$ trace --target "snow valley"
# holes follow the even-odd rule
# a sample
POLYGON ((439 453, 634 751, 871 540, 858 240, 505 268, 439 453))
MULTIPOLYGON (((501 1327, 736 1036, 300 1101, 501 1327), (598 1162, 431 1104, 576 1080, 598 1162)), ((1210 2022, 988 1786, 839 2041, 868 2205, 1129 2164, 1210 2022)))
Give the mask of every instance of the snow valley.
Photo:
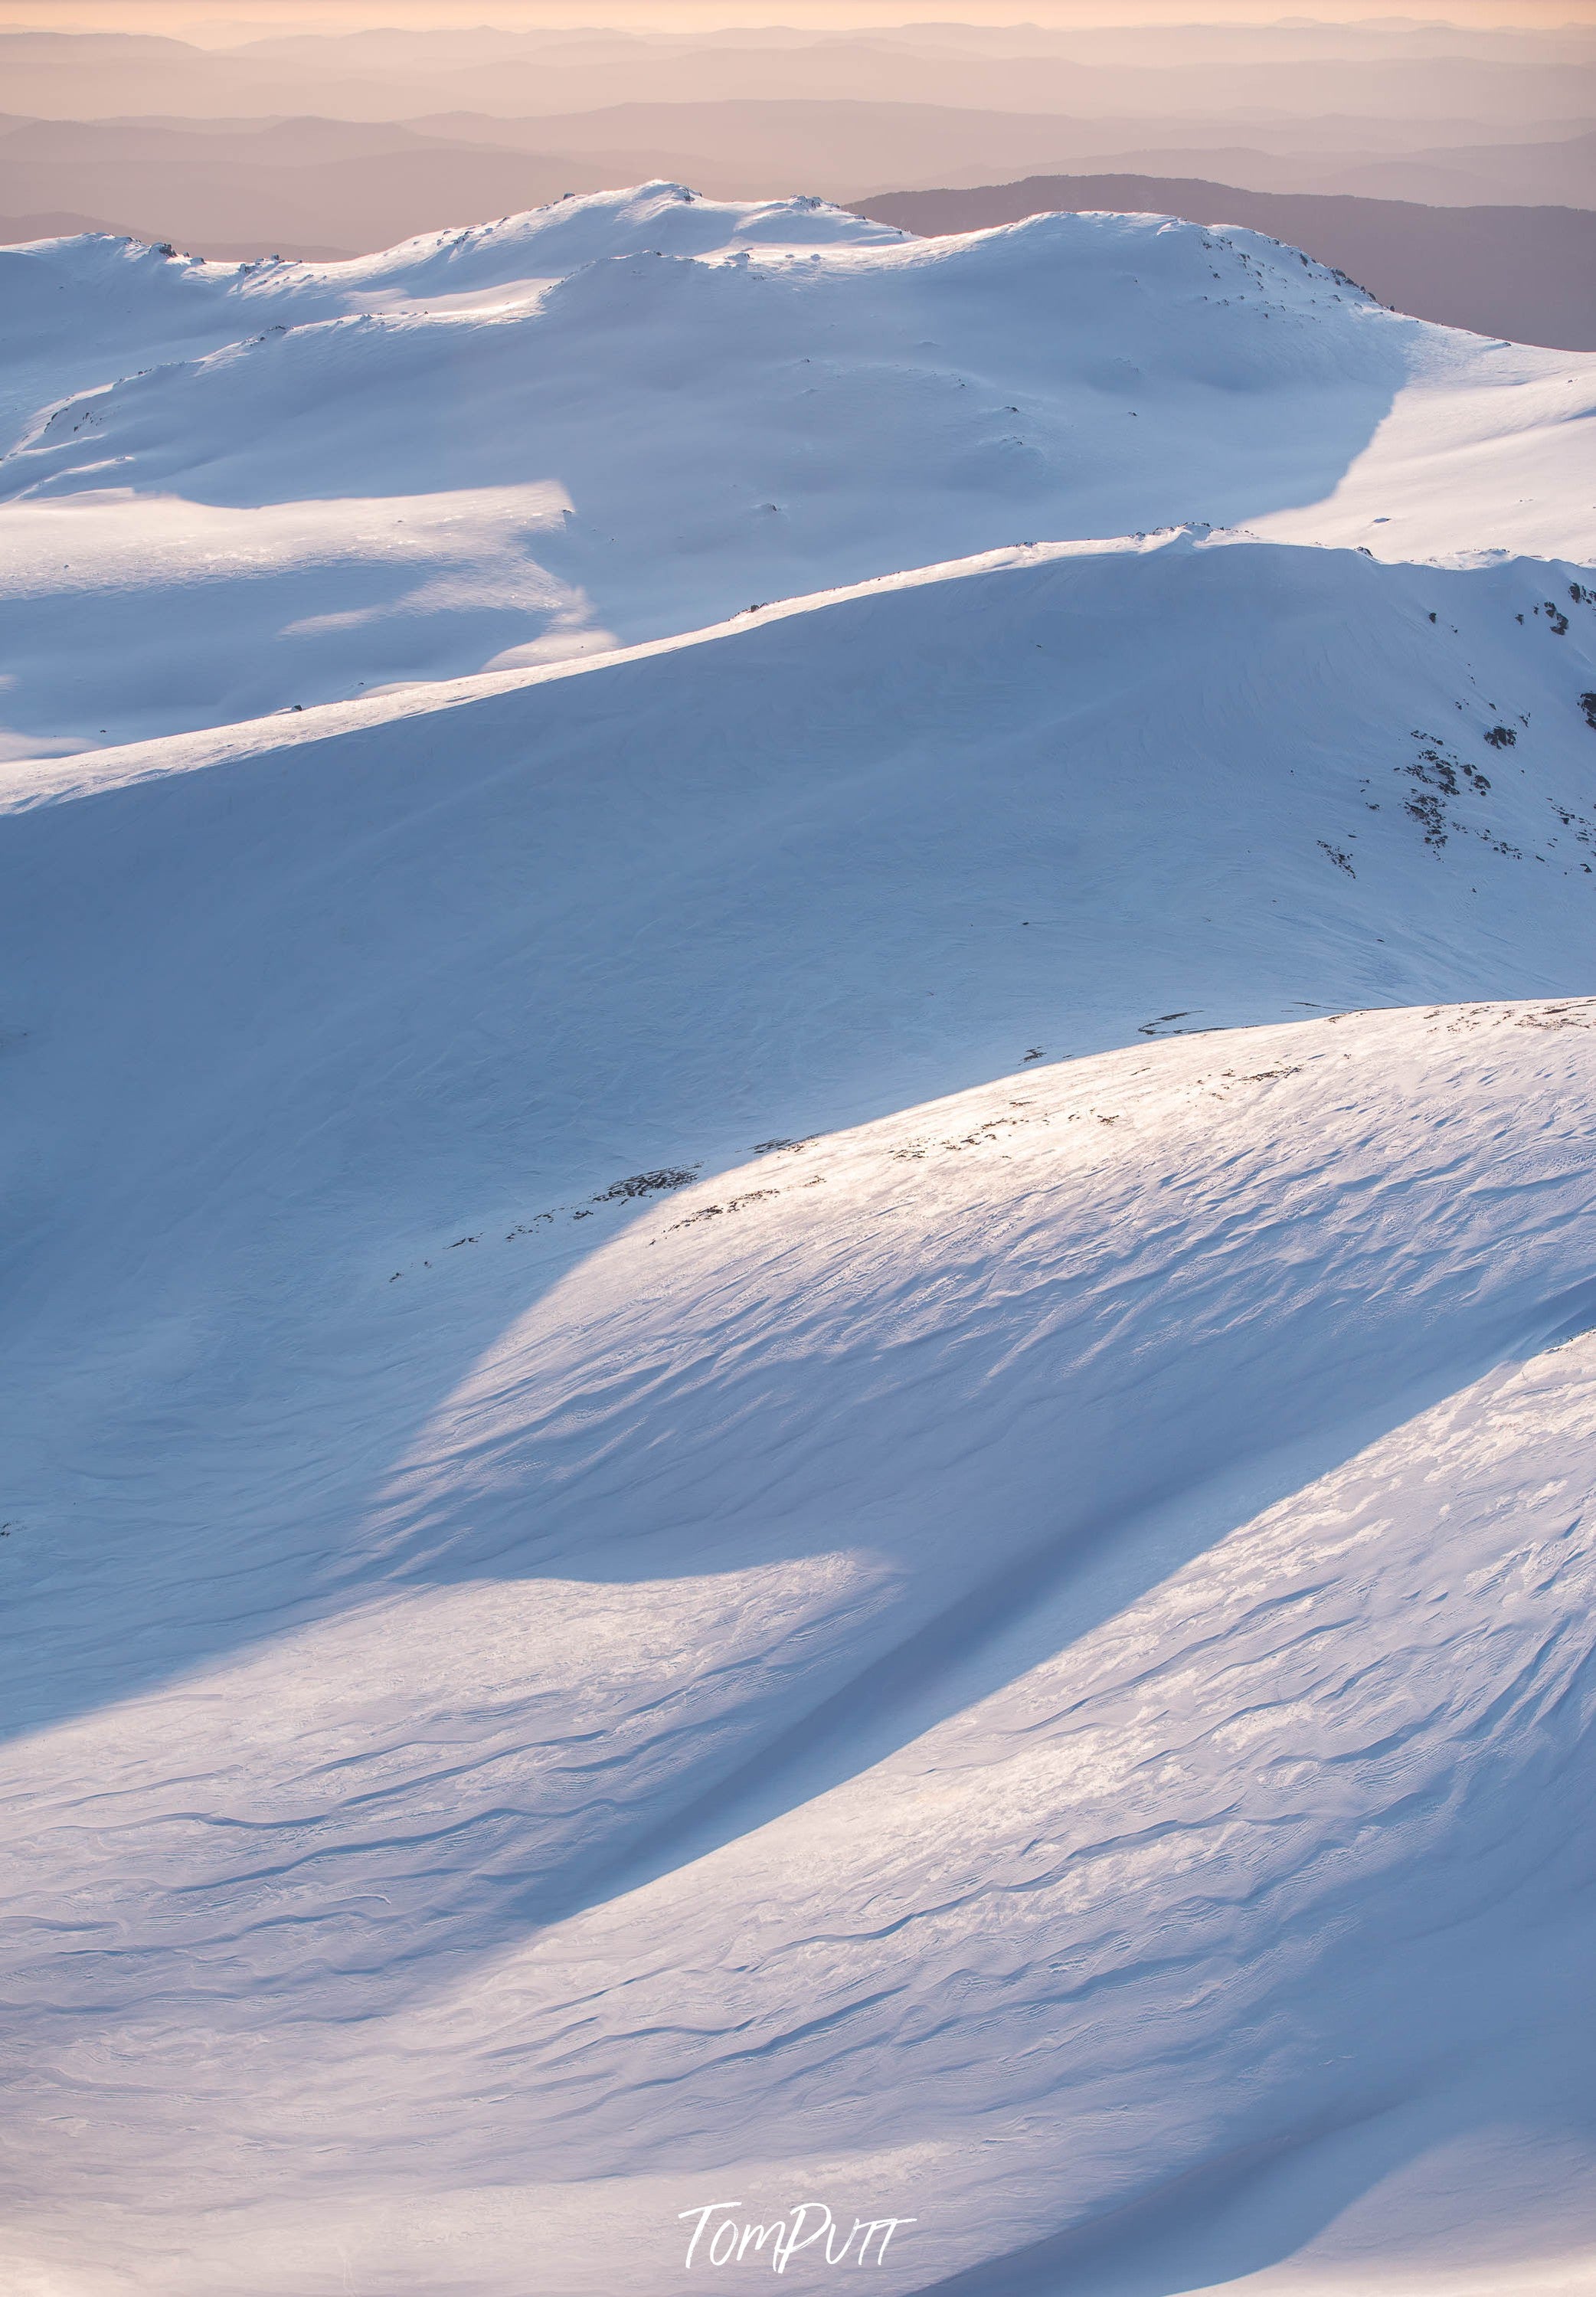
MULTIPOLYGON (((926 243, 811 202, 734 208, 650 185, 340 264, 209 265, 106 239, 0 250, 8 309, 1 493, 6 1455, 7 2278, 29 2297, 590 2297, 678 2286, 695 2211, 713 2210, 689 2271, 739 2285, 773 2268, 757 2227, 865 2226, 872 2285, 991 2297, 1183 2291, 1499 2293, 1596 2287, 1596 2123, 1589 1951, 1596 1405, 1596 358, 1485 342, 1411 321, 1273 242, 1149 218, 1068 216, 926 243)), ((786 2280, 829 2286, 826 2243, 782 2239, 786 2280)))

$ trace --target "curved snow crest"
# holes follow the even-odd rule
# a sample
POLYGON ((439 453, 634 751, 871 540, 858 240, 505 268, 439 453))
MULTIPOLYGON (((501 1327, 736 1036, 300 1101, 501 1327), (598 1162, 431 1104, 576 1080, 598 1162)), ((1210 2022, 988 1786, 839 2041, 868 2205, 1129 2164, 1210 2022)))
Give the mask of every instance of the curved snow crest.
POLYGON ((1439 2163, 1438 2192, 1411 2178, 1381 2285, 1468 2257, 1475 2230, 1445 2172, 1531 2256, 1567 2245, 1578 2194, 1526 2198, 1501 2120, 1527 2112, 1579 2170, 1579 2094, 1592 2038, 1581 1968, 1596 1631, 1596 1353, 1546 1316, 1596 1258, 1592 1003, 1585 1000, 1375 1014, 1161 1044, 1026 1073, 646 1198, 596 1243, 519 1242, 545 1263, 539 1298, 485 1238, 345 1309, 338 1354, 385 1368, 333 1391, 284 1331, 285 1377, 329 1415, 292 1439, 173 1386, 159 1441, 209 1436, 205 1492, 117 1487, 128 1577, 21 1590, 29 1648, 128 1646, 210 1605, 251 1563, 247 1645, 191 1651, 133 1694, 34 1733, 15 1821, 15 2130, 44 2253, 70 2222, 78 2256, 127 2268, 130 2234, 100 2198, 169 2146, 182 2161, 133 2236, 150 2286, 282 2297, 321 2286, 329 2235, 370 2285, 432 2297, 440 2233, 491 2186, 501 2207, 471 2222, 476 2286, 517 2291, 535 2221, 542 2285, 567 2297, 612 2287, 617 2227, 642 2290, 679 2285, 676 2213, 712 2196, 876 2198, 922 2223, 881 2286, 908 2292, 1044 2235, 1064 2244, 1033 2285, 1115 2289, 1145 2261, 1135 2205, 1254 2166, 1200 2253, 1216 2283, 1308 2243, 1301 2270, 1349 2271, 1391 2162, 1439 2163), (495 1337, 399 1450, 392 1387, 473 1297, 495 1337), (391 1470, 374 1495, 347 1462, 374 1449, 391 1470), (271 2130, 276 2180, 262 2194, 251 2133, 271 2130), (84 1938, 82 1907, 114 1906, 115 1934, 84 1938), (59 2082, 71 2081, 75 2145, 58 2145, 59 2082))
MULTIPOLYGON (((1596 885, 1587 690, 1596 689, 1596 607, 1567 572, 1514 560, 1467 570, 1385 566, 1365 556, 1184 533, 1112 546, 1044 545, 827 594, 619 654, 504 672, 79 759, 12 767, 0 893, 19 978, 48 980, 53 1024, 18 1050, 10 1104, 42 1193, 29 1255, 37 1313, 68 1314, 67 1239, 87 1221, 103 1317, 149 1313, 143 1238, 185 1217, 186 1190, 164 1144, 190 1127, 191 1059, 210 1076, 202 1134, 231 1180, 208 1197, 212 1252, 252 1262, 254 1194, 300 1175, 308 1282, 381 1261, 384 1281, 474 1234, 581 1203, 613 1181, 923 1100, 1022 1061, 1329 1008, 1579 990, 1586 976, 1596 885), (68 1181, 105 1124, 155 1191, 134 1217, 68 1181), (307 1011, 344 1076, 331 1111, 308 1112, 298 1083, 307 1011), (463 1168, 449 1149, 464 1109, 478 1111, 463 1168), (161 1013, 162 1058, 126 1063, 161 1013)), ((213 1288, 185 1250, 158 1282, 213 1288)))
MULTIPOLYGON (((1425 567, 1360 565, 1370 555, 1329 549, 1304 555, 1255 532, 1196 523, 1111 538, 1016 543, 965 558, 881 574, 859 583, 760 603, 718 622, 624 647, 612 644, 455 679, 415 679, 366 698, 283 711, 238 723, 56 758, 19 758, 0 774, 0 814, 296 747, 579 679, 607 676, 618 670, 797 626, 790 635, 799 648, 827 645, 829 615, 901 594, 955 586, 950 595, 983 615, 1002 600, 1008 578, 1018 578, 1028 613, 1046 592, 1049 568, 1065 580, 1057 602, 1065 613, 1087 605, 1086 593, 1069 575, 1112 562, 1136 585, 1135 562, 1168 563, 1173 597, 1202 596, 1178 571, 1196 556, 1241 550, 1233 592, 1242 618, 1262 612, 1272 587, 1282 596, 1301 585, 1321 592, 1324 556, 1351 592, 1382 593, 1420 626, 1440 628, 1432 597, 1467 614, 1489 599, 1492 616, 1531 633, 1526 663, 1571 669, 1558 717, 1576 722, 1575 690, 1596 668, 1591 658, 1590 600, 1582 600, 1584 566, 1487 550, 1453 552, 1425 567), (1536 642, 1551 634, 1566 606, 1572 610, 1573 645, 1549 649, 1536 642)), ((564 515, 559 495, 510 489, 493 510, 529 525, 555 523, 564 515)), ((1450 709, 1500 715, 1470 661, 1450 709)), ((472 497, 440 497, 435 516, 458 525, 473 506, 472 497)), ((381 505, 325 505, 329 521, 344 524, 381 505)), ((411 519, 424 529, 428 498, 411 498, 411 519)), ((1149 593, 1137 611, 1151 617, 1169 611, 1149 593)), ((1215 622, 1211 640, 1217 650, 1229 636, 1215 622)), ((1391 721, 1414 714, 1397 704, 1391 721)))
POLYGON ((443 711, 771 629, 793 619, 899 591, 1071 560, 1253 539, 1197 529, 1174 529, 1155 534, 1077 541, 1023 543, 955 561, 884 574, 858 584, 760 604, 718 623, 626 647, 617 647, 451 679, 417 681, 361 701, 325 704, 218 728, 78 753, 68 759, 18 759, 0 777, 0 813, 90 794, 171 774, 201 771, 234 761, 443 711))

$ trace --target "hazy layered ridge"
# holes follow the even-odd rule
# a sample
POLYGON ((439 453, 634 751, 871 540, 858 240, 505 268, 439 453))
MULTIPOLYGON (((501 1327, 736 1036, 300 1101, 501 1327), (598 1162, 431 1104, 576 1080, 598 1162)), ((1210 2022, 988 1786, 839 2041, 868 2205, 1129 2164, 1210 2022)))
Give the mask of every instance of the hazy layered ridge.
POLYGON ((971 239, 918 244, 814 202, 737 209, 662 186, 584 200, 347 266, 203 267, 107 242, 65 243, 5 257, 18 317, 11 451, 0 463, 8 599, 4 712, 14 750, 74 748, 352 695, 363 687, 540 660, 697 627, 751 605, 1039 536, 1106 535, 1197 519, 1408 556, 1490 546, 1584 558, 1596 529, 1596 360, 1484 342, 1396 317, 1304 258, 1264 239, 1144 218, 1055 217, 971 239))
POLYGON ((103 216, 144 238, 174 238, 210 255, 365 250, 421 229, 484 219, 563 192, 667 175, 729 198, 815 193, 851 200, 916 186, 984 182, 1084 165, 1290 189, 1460 202, 1591 203, 1596 40, 1587 27, 1468 26, 1370 21, 1105 29, 938 25, 658 34, 470 29, 242 38, 214 23, 193 41, 97 34, 0 33, 0 62, 11 118, 0 120, 0 237, 21 218, 53 213, 103 216))
POLYGON ((88 212, 119 230, 210 256, 365 251, 423 230, 488 220, 564 193, 665 177, 719 197, 746 199, 817 194, 853 202, 916 185, 991 185, 1025 170, 1071 169, 1203 177, 1263 191, 1366 195, 1457 205, 1517 203, 1596 207, 1596 137, 1563 114, 1491 143, 1489 123, 1398 123, 1359 118, 1221 115, 1181 122, 1088 119, 857 98, 830 102, 786 97, 747 101, 610 103, 590 111, 520 118, 434 111, 405 122, 352 122, 322 118, 0 120, 0 240, 42 235, 32 218, 88 212))
POLYGON ((1115 41, 1041 29, 921 26, 843 32, 657 37, 601 31, 578 36, 481 29, 300 37, 210 48, 155 37, 12 32, 0 37, 12 108, 43 117, 300 113, 382 119, 440 109, 558 115, 612 103, 781 98, 873 99, 1188 121, 1262 113, 1362 115, 1407 122, 1478 120, 1501 128, 1596 111, 1596 37, 1579 26, 1532 31, 1386 28, 1241 27, 1148 32, 1135 28, 1115 41))

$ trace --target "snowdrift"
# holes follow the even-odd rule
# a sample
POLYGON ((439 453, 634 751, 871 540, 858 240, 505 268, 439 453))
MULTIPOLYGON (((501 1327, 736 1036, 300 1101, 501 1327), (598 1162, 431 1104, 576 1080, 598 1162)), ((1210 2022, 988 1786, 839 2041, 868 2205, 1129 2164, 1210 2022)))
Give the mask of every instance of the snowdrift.
POLYGON ((965 238, 921 243, 812 201, 743 209, 657 186, 588 199, 345 265, 208 265, 112 241, 75 240, 0 254, 0 278, 20 310, 0 507, 5 630, 0 708, 12 754, 64 752, 354 696, 373 687, 589 652, 704 626, 744 606, 1041 538, 1106 537, 1196 521, 1411 557, 1495 547, 1586 560, 1596 547, 1596 358, 1486 342, 1387 313, 1344 279, 1270 240, 1153 218, 1059 215, 965 238))
POLYGON ((905 2291, 1041 2241, 995 2287, 1176 2288, 1175 2259, 1227 2280, 1335 2230, 1324 2286, 1369 2244, 1420 2268, 1497 2244, 1494 2286, 1577 2236, 1583 2204, 1592 1559, 1585 1515, 1596 1417, 1592 1213, 1587 1002, 1365 1016, 1157 1045, 1023 1076, 595 1213, 594 1242, 564 1214, 513 1242, 482 1237, 304 1334, 291 1390, 193 1407, 203 1381, 169 1381, 163 1425, 116 1438, 118 1501, 56 1527, 70 1565, 28 1523, 6 1556, 54 1684, 163 1627, 160 1678, 25 1740, 13 1916, 19 2191, 52 2201, 10 2235, 42 2287, 316 2291, 338 2257, 358 2287, 467 2290, 539 2287, 675 2286, 687 2211, 718 2200, 765 2219, 812 2197, 849 2219, 913 2218, 877 2278, 905 2291), (417 1365, 490 1305, 499 1333, 426 1410, 417 1365), (373 1445, 375 1366, 416 1413, 400 1450, 373 1445), (159 2168, 136 2227, 103 2204, 159 2168))
POLYGON ((310 2292, 341 2256, 358 2287, 479 2291, 577 2291, 673 2285, 699 2203, 915 2218, 876 2269, 883 2287, 1160 2288, 1164 2211, 1223 2280, 1313 2243, 1447 2257, 1449 2178, 1514 2260, 1581 2238, 1579 1884, 1592 1562, 1581 1511, 1596 1293, 1588 1006, 1567 997, 1590 949, 1594 615, 1521 561, 1451 570, 1181 534, 939 566, 637 651, 13 770, 0 906, 16 1000, 7 1152, 24 1213, 6 1327, 20 1496, 1 1556, 12 1588, 18 2191, 13 2270, 45 2289, 310 2292), (1519 2152, 1530 2127, 1560 2197, 1526 2214, 1519 2152), (1427 1009, 1278 1023, 1315 1009, 1432 1000, 1427 1009), (160 2165, 137 2229, 103 2206, 160 2165))
POLYGON ((810 202, 731 210, 656 185, 336 266, 205 266, 103 240, 6 251, 17 319, 0 523, 12 755, 0 777, 0 1149, 6 1174, 4 1832, 8 1930, 0 2280, 30 2297, 605 2297, 705 2275, 830 2287, 823 2214, 883 2291, 989 2297, 1164 2297, 1201 2289, 1491 2297, 1596 2286, 1589 1916, 1596 1420, 1596 634, 1587 438, 1596 365, 1423 328, 1273 243, 1145 218, 1070 217, 926 248, 810 202))

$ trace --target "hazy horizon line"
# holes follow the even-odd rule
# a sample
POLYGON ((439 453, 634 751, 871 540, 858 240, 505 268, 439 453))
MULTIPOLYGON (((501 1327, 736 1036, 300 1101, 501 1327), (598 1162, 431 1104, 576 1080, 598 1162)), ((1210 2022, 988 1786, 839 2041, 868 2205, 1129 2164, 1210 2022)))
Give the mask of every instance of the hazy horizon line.
POLYGON ((1427 26, 1460 31, 1582 32, 1596 29, 1596 0, 1399 0, 1384 9, 1372 0, 1224 0, 1207 7, 1190 0, 600 0, 588 11, 564 0, 253 0, 236 13, 220 12, 214 0, 31 0, 31 5, 0 9, 0 30, 88 34, 136 30, 223 48, 268 37, 333 35, 357 30, 465 29, 731 33, 742 30, 886 30, 923 24, 1083 31, 1200 26, 1237 29, 1427 26))

